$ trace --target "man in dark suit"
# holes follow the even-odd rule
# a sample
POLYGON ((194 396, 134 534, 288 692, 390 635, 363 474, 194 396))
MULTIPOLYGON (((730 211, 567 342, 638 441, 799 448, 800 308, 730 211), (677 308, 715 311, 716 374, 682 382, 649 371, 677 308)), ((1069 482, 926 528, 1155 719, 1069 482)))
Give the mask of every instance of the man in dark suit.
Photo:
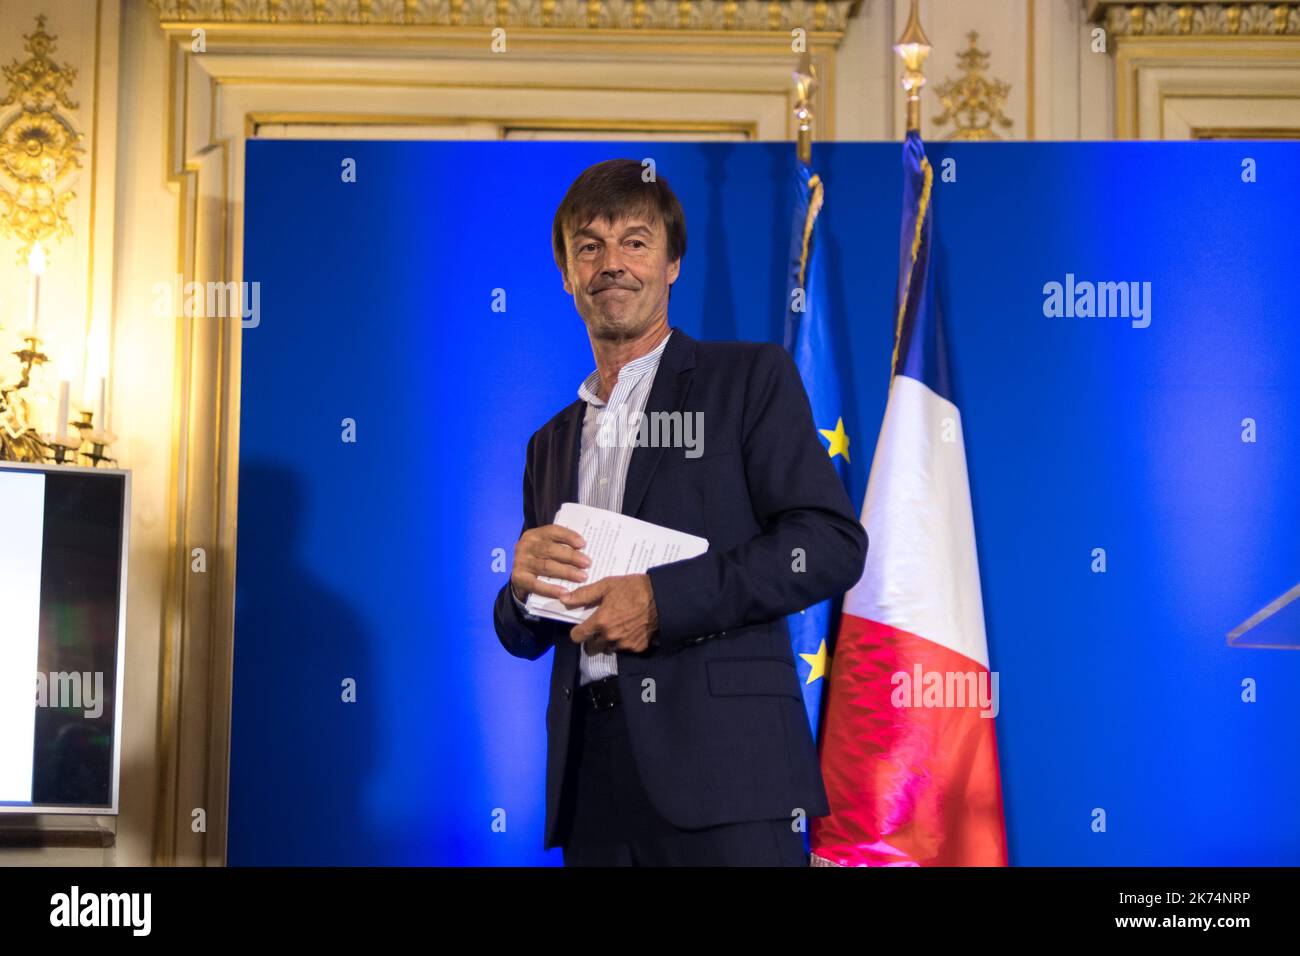
POLYGON ((679 272, 686 239, 683 211, 665 179, 649 178, 634 160, 613 160, 589 168, 573 183, 556 213, 553 234, 555 260, 589 334, 596 366, 574 401, 538 430, 527 444, 523 490, 524 521, 510 579, 494 602, 495 631, 509 654, 533 660, 554 646, 547 723, 546 847, 563 846, 565 865, 807 865, 802 835, 809 817, 830 813, 793 659, 785 616, 847 591, 861 577, 867 538, 818 435, 796 367, 782 347, 767 344, 698 342, 667 323, 668 293, 679 272), (707 553, 636 574, 608 577, 568 592, 553 580, 584 581, 589 563, 577 533, 551 523, 561 505, 569 500, 604 508, 708 539, 707 553), (529 592, 561 599, 568 607, 595 607, 594 614, 577 626, 532 616, 524 605, 529 592), (612 427, 640 421, 645 431, 612 427))

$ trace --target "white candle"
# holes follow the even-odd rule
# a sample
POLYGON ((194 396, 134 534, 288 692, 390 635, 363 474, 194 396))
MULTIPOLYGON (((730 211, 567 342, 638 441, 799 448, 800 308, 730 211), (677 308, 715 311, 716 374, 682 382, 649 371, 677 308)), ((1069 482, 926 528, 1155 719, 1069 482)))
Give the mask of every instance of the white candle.
POLYGON ((55 424, 54 436, 62 439, 66 434, 69 411, 70 380, 61 380, 59 384, 59 396, 57 418, 55 424))
POLYGON ((45 270, 46 264, 46 257, 42 246, 38 240, 34 245, 28 257, 27 263, 31 276, 29 287, 29 336, 35 338, 38 334, 40 303, 40 290, 41 276, 45 270))
POLYGON ((99 382, 99 396, 97 410, 94 421, 96 429, 101 432, 108 432, 108 426, 106 408, 106 378, 101 376, 99 382))
POLYGON ((31 277, 29 284, 28 336, 36 337, 38 333, 40 289, 41 275, 33 273, 31 277))

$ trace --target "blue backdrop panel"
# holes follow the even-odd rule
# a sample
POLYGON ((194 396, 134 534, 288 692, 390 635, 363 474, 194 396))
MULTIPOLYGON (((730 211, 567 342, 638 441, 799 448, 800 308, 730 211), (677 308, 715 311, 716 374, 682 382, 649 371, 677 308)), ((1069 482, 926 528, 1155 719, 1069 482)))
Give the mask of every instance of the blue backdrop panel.
MULTIPOLYGON (((684 203, 690 240, 670 319, 694 337, 781 341, 794 153, 788 144, 250 142, 247 155, 245 279, 261 282, 261 325, 243 333, 238 558, 229 859, 232 864, 558 864, 542 848, 547 658, 531 663, 506 656, 492 632, 491 606, 519 531, 523 449, 531 432, 571 399, 593 363, 583 327, 562 287, 549 247, 551 216, 572 179, 589 164, 614 156, 652 157, 684 203), (343 182, 341 163, 356 160, 356 183, 343 182), (340 700, 346 679, 356 680, 356 703, 340 700), (344 419, 355 420, 356 443, 341 440, 344 419)), ((1011 858, 1014 864, 1300 864, 1300 757, 1296 732, 1300 653, 1227 647, 1225 633, 1300 580, 1300 331, 1294 243, 1300 229, 1300 149, 1290 144, 930 144, 932 163, 955 160, 956 181, 935 183, 940 292, 967 442, 992 666, 1002 675, 998 732, 1011 858), (1151 282, 1151 322, 1043 316, 1044 283, 1086 280, 1151 282), (1258 182, 1242 183, 1243 158, 1257 161, 1258 182), (1093 549, 1105 548, 1106 573, 1092 573, 1093 549), (1241 441, 1244 418, 1255 419, 1258 441, 1241 441), (1106 811, 1106 833, 1091 831, 1094 808, 1106 811), (1241 702, 1245 679, 1258 686, 1256 703, 1241 702)), ((838 330, 855 503, 860 503, 886 397, 900 218, 900 147, 891 143, 819 145, 814 162, 825 180, 829 288, 838 330)), ((1263 643, 1300 642, 1300 602, 1258 630, 1263 643)))

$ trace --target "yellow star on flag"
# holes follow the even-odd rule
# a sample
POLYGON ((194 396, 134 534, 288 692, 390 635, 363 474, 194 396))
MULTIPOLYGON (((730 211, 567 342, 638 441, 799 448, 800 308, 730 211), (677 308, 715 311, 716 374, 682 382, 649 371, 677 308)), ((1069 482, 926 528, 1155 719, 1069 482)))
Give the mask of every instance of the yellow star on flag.
POLYGON ((816 654, 800 653, 800 657, 812 667, 805 684, 810 684, 824 676, 827 657, 825 640, 823 638, 816 654))
POLYGON ((838 454, 842 454, 846 461, 850 461, 848 450, 850 440, 844 430, 842 417, 837 419, 835 430, 818 429, 821 435, 829 441, 828 454, 832 459, 838 454))

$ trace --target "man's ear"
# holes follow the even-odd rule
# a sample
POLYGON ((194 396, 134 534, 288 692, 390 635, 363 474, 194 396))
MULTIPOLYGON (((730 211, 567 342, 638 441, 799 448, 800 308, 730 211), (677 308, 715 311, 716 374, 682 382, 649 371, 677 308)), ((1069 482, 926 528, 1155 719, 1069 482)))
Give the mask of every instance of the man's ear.
POLYGON ((571 296, 574 294, 569 279, 566 268, 557 264, 562 277, 563 286, 566 293, 571 296))
POLYGON ((678 277, 680 270, 680 258, 671 262, 668 268, 668 281, 670 285, 675 282, 678 277))

